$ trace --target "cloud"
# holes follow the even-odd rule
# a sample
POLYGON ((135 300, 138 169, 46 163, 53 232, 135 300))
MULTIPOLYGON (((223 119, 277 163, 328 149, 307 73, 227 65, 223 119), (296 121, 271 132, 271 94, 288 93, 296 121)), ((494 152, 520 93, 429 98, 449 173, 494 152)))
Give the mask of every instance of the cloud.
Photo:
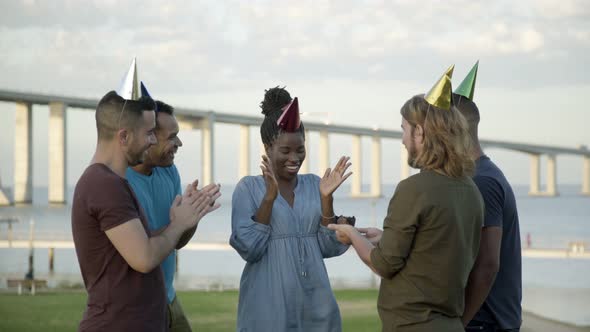
MULTIPOLYGON (((539 66, 568 71, 564 56, 573 56, 585 63, 590 42, 588 12, 580 1, 566 0, 564 4, 548 1, 526 1, 515 3, 506 0, 493 2, 458 0, 441 2, 381 1, 254 1, 194 2, 84 1, 57 0, 50 3, 39 1, 10 1, 0 3, 0 71, 18 73, 20 82, 29 89, 58 89, 85 92, 117 82, 133 56, 138 56, 140 71, 152 81, 159 80, 163 89, 187 92, 247 86, 262 77, 279 77, 283 79, 364 79, 371 78, 417 81, 429 77, 451 63, 471 63, 479 57, 487 67, 516 65, 524 76, 535 75, 539 66), (69 80, 58 85, 53 83, 60 74, 69 80), (102 80, 80 85, 94 77, 102 80)), ((586 76, 575 72, 565 82, 588 81, 586 76)), ((0 86, 15 87, 13 78, 0 77, 0 86)), ((498 71, 493 71, 489 81, 506 84, 503 78, 492 76, 498 71)), ((533 79, 534 84, 547 84, 541 79, 533 79)))
POLYGON ((468 53, 480 56, 498 56, 516 54, 529 54, 543 49, 545 39, 542 33, 530 26, 513 26, 509 27, 505 24, 501 22, 492 25, 489 29, 476 33, 471 34, 451 44, 447 42, 439 40, 434 40, 431 45, 435 49, 443 53, 454 55, 459 55, 468 53))
POLYGON ((586 0, 562 0, 558 1, 552 0, 531 0, 529 1, 535 16, 541 17, 541 18, 553 20, 574 19, 586 20, 590 19, 590 8, 586 0))
POLYGON ((331 112, 333 122, 390 128, 399 128, 399 107, 409 96, 427 90, 449 64, 456 63, 456 78, 462 78, 477 59, 481 59, 477 94, 488 137, 522 140, 540 143, 572 145, 589 141, 584 121, 573 121, 567 133, 555 127, 555 109, 563 119, 584 119, 585 97, 590 94, 590 76, 584 68, 590 68, 590 9, 585 0, 562 0, 487 1, 477 0, 421 1, 335 0, 267 1, 146 1, 98 0, 10 1, 0 3, 0 88, 96 98, 117 87, 133 56, 137 56, 140 79, 146 81, 152 93, 176 105, 261 116, 257 107, 265 88, 285 84, 294 95, 300 96, 306 112, 317 114, 331 112), (522 124, 532 119, 536 124, 522 130, 522 124))

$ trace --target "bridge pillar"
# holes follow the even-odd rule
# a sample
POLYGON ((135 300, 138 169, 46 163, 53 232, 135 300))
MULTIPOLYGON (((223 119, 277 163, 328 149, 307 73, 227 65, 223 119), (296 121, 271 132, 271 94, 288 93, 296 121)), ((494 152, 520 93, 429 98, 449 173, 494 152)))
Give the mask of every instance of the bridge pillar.
POLYGON ((548 155, 547 164, 547 185, 545 194, 549 196, 556 196, 558 195, 556 185, 556 176, 557 170, 556 172, 557 167, 556 160, 556 155, 548 155))
POLYGON ((374 136, 372 139, 372 163, 371 186, 371 196, 378 197, 382 196, 381 177, 381 140, 379 136, 374 136))
POLYGON ((10 199, 8 197, 4 191, 3 188, 4 188, 2 184, 1 177, 0 180, 0 206, 9 206, 11 203, 10 199))
POLYGON ((309 143, 308 145, 309 137, 309 131, 307 130, 305 130, 305 143, 306 157, 301 165, 299 173, 301 174, 305 174, 309 173, 309 158, 307 157, 309 154, 309 143))
POLYGON ((213 112, 209 112, 206 118, 200 120, 200 127, 202 136, 201 143, 202 147, 201 151, 202 157, 202 170, 201 181, 202 185, 206 185, 210 184, 214 182, 214 131, 215 115, 213 112))
POLYGON ((240 149, 239 153, 240 157, 239 164, 239 179, 245 176, 250 175, 250 130, 249 125, 240 125, 240 149))
POLYGON ((362 150, 361 135, 352 135, 352 154, 351 158, 352 168, 353 173, 352 176, 351 191, 351 195, 355 196, 359 196, 362 191, 362 150))
POLYGON ((322 177, 328 167, 330 167, 329 144, 329 138, 328 131, 322 129, 319 133, 320 142, 319 140, 319 176, 322 177))
POLYGON ((179 126, 179 130, 182 131, 189 131, 199 127, 198 126, 195 122, 195 121, 183 116, 177 115, 176 114, 176 118, 179 126))
POLYGON ((582 194, 585 195, 590 195, 590 156, 584 156, 583 159, 583 167, 582 172, 583 170, 582 190, 582 194))
POLYGON ((49 147, 48 151, 49 163, 49 203, 55 203, 62 204, 66 202, 67 188, 67 183, 66 178, 67 174, 66 165, 66 141, 67 107, 64 103, 58 102, 51 102, 49 105, 49 147))
POLYGON ((15 147, 14 153, 14 180, 13 203, 32 203, 32 124, 32 104, 18 102, 16 105, 15 147))
POLYGON ((400 153, 400 164, 401 168, 400 181, 404 180, 410 176, 410 167, 408 163, 408 152, 404 145, 400 144, 401 148, 400 153))
POLYGON ((529 195, 539 195, 540 193, 539 186, 540 188, 540 170, 539 172, 540 166, 540 155, 536 154, 530 154, 530 184, 529 195))

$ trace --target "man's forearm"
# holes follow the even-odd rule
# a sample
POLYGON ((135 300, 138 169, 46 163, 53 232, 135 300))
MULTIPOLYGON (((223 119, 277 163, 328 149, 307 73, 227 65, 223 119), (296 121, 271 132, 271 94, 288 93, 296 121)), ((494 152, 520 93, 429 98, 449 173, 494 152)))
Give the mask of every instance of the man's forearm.
POLYGON ((376 247, 372 243, 359 233, 360 232, 355 231, 350 235, 350 239, 360 259, 372 270, 379 275, 378 271, 376 271, 372 263, 371 258, 371 251, 376 247))
POLYGON ((156 231, 157 235, 151 236, 147 234, 143 225, 139 218, 135 218, 105 231, 106 235, 129 266, 135 270, 142 273, 148 273, 159 265, 175 247, 179 239, 185 228, 177 223, 174 223, 161 230, 156 231))
POLYGON ((170 224, 163 232, 156 236, 149 238, 148 247, 148 256, 146 269, 150 271, 161 263, 176 247, 184 231, 183 228, 174 224, 170 224))
POLYGON ((465 292, 465 307, 462 319, 464 326, 468 324, 479 310, 487 297, 491 289, 496 276, 496 271, 493 269, 482 267, 476 267, 472 271, 469 277, 467 286, 465 292))
POLYGON ((198 224, 191 228, 190 228, 183 233, 180 238, 177 245, 176 244, 176 249, 180 249, 187 245, 194 235, 197 229, 198 225, 198 224))

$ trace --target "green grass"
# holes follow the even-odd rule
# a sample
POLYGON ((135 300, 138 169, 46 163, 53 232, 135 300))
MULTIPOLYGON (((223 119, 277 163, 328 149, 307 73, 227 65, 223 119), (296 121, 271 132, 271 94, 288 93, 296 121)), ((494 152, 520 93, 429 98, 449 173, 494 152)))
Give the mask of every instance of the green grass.
MULTIPOLYGON (((0 298, 0 331, 75 331, 85 306, 86 298, 86 293, 80 292, 63 291, 59 292, 38 293, 36 296, 1 293, 0 298)), ((202 332, 235 331, 235 326, 238 296, 237 291, 212 292, 189 291, 191 292, 179 292, 178 296, 194 331, 202 332)), ((376 309, 376 302, 377 292, 373 290, 343 290, 335 292, 343 320, 343 330, 352 332, 375 331, 380 331, 380 324, 376 309)))

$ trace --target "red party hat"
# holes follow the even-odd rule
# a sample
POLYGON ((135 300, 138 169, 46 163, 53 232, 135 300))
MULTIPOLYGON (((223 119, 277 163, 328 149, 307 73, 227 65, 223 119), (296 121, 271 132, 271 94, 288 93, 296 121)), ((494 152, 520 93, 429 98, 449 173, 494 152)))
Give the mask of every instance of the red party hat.
POLYGON ((278 118, 277 124, 280 128, 287 132, 294 132, 300 127, 301 123, 299 111, 298 100, 296 96, 292 101, 292 102, 287 105, 283 108, 283 112, 279 119, 278 118))

